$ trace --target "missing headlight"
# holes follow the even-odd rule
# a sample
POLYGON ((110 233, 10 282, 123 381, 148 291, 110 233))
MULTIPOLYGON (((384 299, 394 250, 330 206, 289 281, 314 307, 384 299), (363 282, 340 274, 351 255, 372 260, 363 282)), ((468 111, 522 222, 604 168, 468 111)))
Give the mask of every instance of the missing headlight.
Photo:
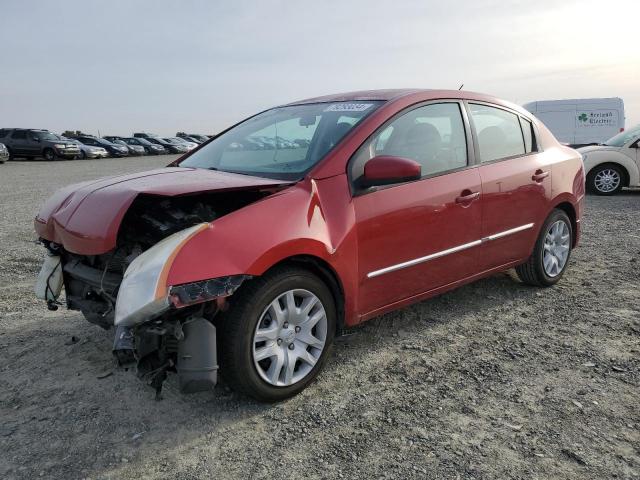
POLYGON ((216 298, 230 296, 236 291, 245 280, 251 277, 247 275, 234 275, 195 282, 171 287, 169 295, 171 301, 174 306, 179 308, 212 300, 216 298))

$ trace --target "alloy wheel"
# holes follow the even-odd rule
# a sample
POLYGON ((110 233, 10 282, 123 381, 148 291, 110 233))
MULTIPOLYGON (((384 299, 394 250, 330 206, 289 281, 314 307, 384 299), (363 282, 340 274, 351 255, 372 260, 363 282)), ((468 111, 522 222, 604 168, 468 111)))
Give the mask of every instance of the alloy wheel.
POLYGON ((543 266, 546 274, 550 277, 556 277, 563 271, 568 259, 570 247, 570 229, 566 222, 562 220, 558 220, 552 224, 546 234, 543 246, 543 266))
POLYGON ((325 347, 328 322, 325 309, 319 298, 310 291, 302 289, 295 289, 282 293, 269 304, 260 317, 254 334, 252 353, 254 364, 260 377, 269 384, 283 387, 292 385, 304 379, 313 369, 320 358, 325 347))
POLYGON ((609 168, 605 168, 597 173, 594 179, 594 185, 596 189, 600 192, 604 193, 608 193, 612 192, 618 188, 621 182, 621 178, 619 172, 613 169, 609 168))

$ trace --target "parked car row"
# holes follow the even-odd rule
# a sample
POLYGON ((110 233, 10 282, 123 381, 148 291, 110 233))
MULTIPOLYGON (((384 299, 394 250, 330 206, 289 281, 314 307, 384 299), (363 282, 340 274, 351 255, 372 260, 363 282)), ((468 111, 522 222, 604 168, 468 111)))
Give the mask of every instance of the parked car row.
POLYGON ((68 131, 61 135, 43 129, 1 128, 0 133, 0 164, 13 157, 30 159, 40 157, 50 161, 58 159, 93 159, 98 158, 187 153, 210 138, 203 135, 179 133, 174 137, 162 137, 158 135, 147 133, 135 133, 132 137, 116 136, 97 137, 79 131, 73 132, 68 131))

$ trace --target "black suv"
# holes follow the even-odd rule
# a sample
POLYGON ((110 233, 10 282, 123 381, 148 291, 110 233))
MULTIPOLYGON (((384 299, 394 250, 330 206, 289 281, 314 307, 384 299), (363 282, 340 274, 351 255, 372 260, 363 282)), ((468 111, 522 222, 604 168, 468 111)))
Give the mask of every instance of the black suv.
POLYGON ((5 144, 9 152, 10 158, 23 157, 29 159, 40 156, 50 161, 60 158, 71 159, 77 158, 80 154, 79 147, 74 143, 65 140, 61 140, 58 136, 46 130, 36 129, 4 128, 0 130, 0 142, 5 144))

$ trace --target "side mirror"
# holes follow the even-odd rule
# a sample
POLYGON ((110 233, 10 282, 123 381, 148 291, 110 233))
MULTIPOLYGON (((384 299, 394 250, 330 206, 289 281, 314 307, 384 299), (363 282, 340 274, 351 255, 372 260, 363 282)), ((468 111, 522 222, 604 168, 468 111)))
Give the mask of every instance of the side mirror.
POLYGON ((385 185, 421 179, 421 165, 417 162, 406 157, 384 156, 377 156, 371 159, 365 164, 364 171, 364 182, 367 187, 372 186, 385 185))

